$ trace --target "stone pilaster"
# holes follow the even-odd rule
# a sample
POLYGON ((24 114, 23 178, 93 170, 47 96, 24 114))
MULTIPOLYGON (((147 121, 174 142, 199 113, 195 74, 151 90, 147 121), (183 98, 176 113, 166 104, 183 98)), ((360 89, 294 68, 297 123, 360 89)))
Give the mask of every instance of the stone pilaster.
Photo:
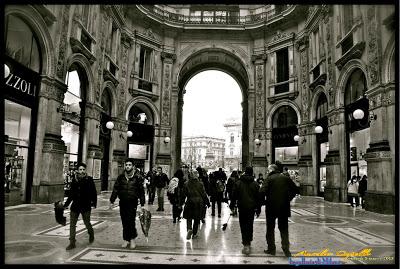
POLYGON ((64 142, 61 138, 61 127, 62 117, 59 109, 63 103, 64 95, 67 90, 67 86, 57 79, 43 76, 39 96, 39 109, 38 113, 36 143, 35 148, 36 148, 34 164, 34 175, 32 187, 32 203, 50 203, 63 199, 64 193, 63 164, 64 154, 66 150, 64 142))
POLYGON ((335 202, 340 202, 345 200, 344 190, 341 186, 340 182, 341 180, 340 176, 341 172, 340 166, 341 164, 340 160, 341 158, 339 150, 329 150, 327 155, 325 159, 326 169, 326 174, 327 182, 324 191, 324 199, 328 201, 335 202))

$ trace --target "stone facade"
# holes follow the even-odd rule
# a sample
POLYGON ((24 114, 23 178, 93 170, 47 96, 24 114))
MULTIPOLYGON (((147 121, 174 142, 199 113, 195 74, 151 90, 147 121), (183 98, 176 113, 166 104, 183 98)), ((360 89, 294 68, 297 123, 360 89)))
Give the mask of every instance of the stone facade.
MULTIPOLYGON (((249 21, 242 17, 237 21, 222 20, 214 23, 190 23, 183 14, 189 14, 189 4, 175 9, 181 16, 168 16, 168 12, 160 13, 166 6, 124 5, 123 9, 115 5, 90 5, 87 19, 82 17, 84 5, 35 5, 17 6, 7 5, 5 15, 15 15, 24 19, 37 37, 42 57, 42 78, 37 116, 38 125, 32 187, 32 202, 52 202, 62 198, 63 175, 60 166, 64 149, 60 135, 61 115, 57 110, 67 89, 63 82, 71 66, 77 66, 86 78, 86 95, 85 129, 80 158, 91 166, 96 159, 103 157, 99 148, 98 127, 101 106, 100 101, 103 90, 107 88, 111 96, 111 117, 117 126, 112 130, 109 154, 110 180, 115 179, 119 171, 118 164, 126 150, 126 140, 121 139, 125 134, 129 111, 134 104, 147 108, 153 116, 154 136, 151 155, 154 165, 160 165, 171 175, 181 165, 182 113, 184 86, 193 75, 207 69, 223 70, 235 78, 243 92, 242 166, 253 165, 257 171, 263 172, 272 159, 272 116, 281 105, 290 105, 298 115, 299 136, 298 165, 303 184, 302 193, 308 195, 316 195, 316 141, 314 132, 317 94, 325 94, 328 101, 329 135, 330 149, 325 162, 327 166, 326 200, 346 202, 348 172, 345 109, 345 91, 348 79, 356 69, 361 69, 366 79, 366 97, 369 101, 370 123, 370 142, 365 158, 368 163, 369 184, 367 195, 367 210, 389 213, 394 213, 395 179, 395 95, 394 78, 383 71, 393 69, 396 45, 394 41, 395 29, 389 23, 395 6, 382 5, 352 6, 352 17, 350 30, 345 27, 344 6, 339 5, 329 6, 286 5, 278 12, 274 5, 266 5, 268 16, 255 16, 249 21), (287 79, 280 81, 280 63, 287 60, 287 79), (257 137, 261 145, 254 145, 257 137), (142 66, 145 61, 149 66, 142 66)), ((250 6, 240 6, 240 15, 250 14, 250 6)))

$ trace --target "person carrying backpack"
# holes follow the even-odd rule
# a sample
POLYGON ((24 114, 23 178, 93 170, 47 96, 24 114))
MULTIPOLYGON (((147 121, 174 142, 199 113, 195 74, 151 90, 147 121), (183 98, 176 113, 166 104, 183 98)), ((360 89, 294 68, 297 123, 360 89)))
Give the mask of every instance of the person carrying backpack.
POLYGON ((180 221, 182 210, 182 205, 183 203, 182 198, 183 194, 182 194, 184 183, 184 174, 182 170, 183 169, 178 169, 175 173, 168 186, 167 195, 168 198, 172 206, 173 223, 176 223, 177 220, 180 221))
MULTIPOLYGON (((210 181, 209 179, 210 187, 210 198, 212 205, 212 216, 215 216, 215 204, 217 204, 218 210, 218 218, 221 218, 221 206, 224 194, 225 187, 225 183, 226 177, 224 181, 223 176, 216 171, 210 175, 210 181)), ((221 167, 220 170, 222 170, 221 167)))

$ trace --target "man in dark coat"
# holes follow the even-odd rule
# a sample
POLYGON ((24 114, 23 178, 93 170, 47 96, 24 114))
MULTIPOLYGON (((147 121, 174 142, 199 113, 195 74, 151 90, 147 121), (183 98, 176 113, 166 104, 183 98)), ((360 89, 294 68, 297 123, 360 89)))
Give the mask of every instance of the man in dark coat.
POLYGON ((267 197, 265 207, 267 223, 267 230, 266 237, 268 249, 263 251, 268 254, 275 255, 276 251, 274 232, 276 218, 278 218, 278 226, 281 236, 281 243, 285 256, 290 257, 289 244, 288 217, 291 217, 290 202, 296 194, 296 186, 291 179, 280 172, 278 167, 274 163, 268 167, 269 173, 260 190, 260 199, 263 200, 267 197))
POLYGON ((147 187, 148 193, 148 203, 149 205, 154 203, 156 189, 154 181, 157 171, 155 167, 147 173, 146 177, 149 183, 147 187))
POLYGON ((110 200, 110 208, 113 204, 118 196, 119 200, 120 213, 123 229, 123 241, 122 247, 127 248, 129 245, 131 249, 136 248, 135 238, 138 236, 135 225, 135 221, 138 204, 138 200, 140 200, 140 206, 143 207, 145 202, 145 194, 143 184, 144 180, 135 166, 132 159, 127 159, 125 162, 125 169, 124 173, 118 176, 114 185, 110 200))
POLYGON ((154 183, 155 183, 158 200, 158 207, 157 211, 164 211, 164 196, 165 188, 168 186, 169 182, 168 176, 164 173, 162 171, 162 167, 158 167, 157 170, 157 172, 154 179, 154 183))
POLYGON ((367 189, 367 175, 363 175, 362 179, 360 180, 358 190, 361 200, 361 205, 363 209, 365 206, 365 198, 364 200, 365 193, 367 189))
POLYGON ((79 214, 81 214, 84 223, 89 235, 89 243, 92 243, 94 240, 94 231, 92 226, 90 222, 91 207, 96 208, 97 204, 97 193, 95 185, 92 177, 86 175, 86 164, 80 163, 78 166, 78 170, 75 178, 73 178, 68 198, 64 205, 64 208, 67 208, 72 201, 70 212, 70 235, 69 237, 70 243, 65 250, 70 250, 76 247, 75 243, 76 241, 75 237, 76 235, 76 224, 78 220, 79 214))
POLYGON ((242 251, 243 254, 248 255, 250 254, 250 250, 251 242, 253 239, 253 235, 254 213, 259 217, 261 209, 261 205, 258 198, 259 196, 259 186, 254 179, 252 167, 246 167, 245 174, 240 177, 238 181, 235 182, 233 187, 230 207, 232 211, 234 210, 236 203, 239 211, 239 220, 242 237, 242 243, 244 247, 242 251))
POLYGON ((183 190, 183 197, 186 199, 183 214, 183 218, 187 219, 187 240, 191 239, 193 234, 193 239, 198 237, 197 233, 199 224, 206 206, 209 207, 210 203, 204 187, 203 183, 198 180, 199 175, 198 171, 194 170, 189 174, 189 180, 185 184, 183 190))

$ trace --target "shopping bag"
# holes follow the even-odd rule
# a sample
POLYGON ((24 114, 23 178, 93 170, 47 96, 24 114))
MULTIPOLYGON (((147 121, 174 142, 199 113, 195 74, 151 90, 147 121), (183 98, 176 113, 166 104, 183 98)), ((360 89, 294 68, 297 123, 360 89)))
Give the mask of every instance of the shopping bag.
POLYGON ((64 217, 64 207, 62 202, 60 201, 58 201, 54 203, 54 207, 55 215, 56 222, 64 226, 66 225, 66 217, 64 217))

